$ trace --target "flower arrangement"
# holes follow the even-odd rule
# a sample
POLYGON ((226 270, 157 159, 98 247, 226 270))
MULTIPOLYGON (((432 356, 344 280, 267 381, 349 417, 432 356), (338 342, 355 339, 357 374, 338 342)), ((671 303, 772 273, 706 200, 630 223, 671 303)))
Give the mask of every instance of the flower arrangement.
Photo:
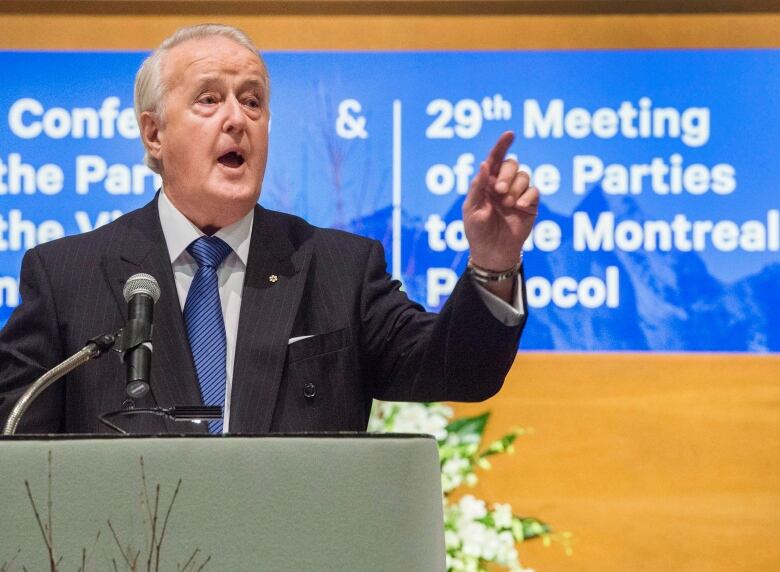
POLYGON ((504 453, 513 454, 513 444, 517 437, 528 432, 519 428, 482 448, 483 435, 490 416, 489 411, 477 416, 452 420, 454 413, 451 407, 441 403, 401 403, 376 401, 373 406, 368 428, 371 432, 386 432, 426 433, 434 436, 438 443, 441 467, 447 572, 487 572, 489 563, 513 572, 534 572, 521 565, 516 544, 539 537, 547 546, 555 540, 562 544, 566 553, 571 554, 571 533, 553 533, 549 525, 533 517, 516 516, 509 504, 495 503, 490 505, 468 493, 455 501, 455 490, 464 485, 473 487, 478 481, 477 469, 487 470, 491 466, 489 457, 504 453))

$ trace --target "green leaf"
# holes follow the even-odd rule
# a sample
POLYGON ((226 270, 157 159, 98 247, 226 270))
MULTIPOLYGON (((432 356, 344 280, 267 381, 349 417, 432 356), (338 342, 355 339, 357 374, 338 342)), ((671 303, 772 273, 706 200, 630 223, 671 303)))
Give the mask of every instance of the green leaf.
POLYGON ((481 438, 484 432, 485 428, 490 416, 490 412, 489 411, 479 415, 455 420, 446 426, 447 433, 454 433, 460 436, 469 435, 477 435, 481 438))
POLYGON ((489 511, 485 516, 481 518, 476 520, 476 522, 479 522, 483 524, 487 527, 490 528, 494 528, 495 526, 495 522, 493 516, 489 511))
POLYGON ((515 517, 513 520, 513 534, 517 540, 527 540, 546 535, 552 533, 552 528, 547 524, 533 517, 515 517))
POLYGON ((485 457, 506 452, 518 437, 513 432, 512 434, 508 434, 490 444, 487 448, 481 455, 481 457, 485 457))

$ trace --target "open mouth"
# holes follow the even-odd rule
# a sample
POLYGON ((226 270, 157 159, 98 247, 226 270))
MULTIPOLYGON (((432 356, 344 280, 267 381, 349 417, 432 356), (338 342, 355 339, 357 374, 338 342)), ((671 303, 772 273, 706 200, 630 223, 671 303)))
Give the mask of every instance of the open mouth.
POLYGON ((218 162, 223 165, 230 168, 236 168, 240 167, 245 163, 245 159, 243 155, 239 152, 235 151, 231 151, 226 153, 218 158, 218 162))

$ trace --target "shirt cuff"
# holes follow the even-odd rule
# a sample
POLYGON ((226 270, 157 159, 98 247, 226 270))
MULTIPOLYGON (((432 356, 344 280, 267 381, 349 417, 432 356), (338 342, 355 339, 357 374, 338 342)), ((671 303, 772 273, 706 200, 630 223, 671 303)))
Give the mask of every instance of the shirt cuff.
MULTIPOLYGON (((505 325, 511 327, 517 326, 521 323, 522 319, 525 314, 525 310, 522 298, 522 282, 523 278, 520 274, 516 277, 516 281, 513 296, 513 302, 511 305, 502 299, 485 289, 482 285, 475 281, 473 282, 477 287, 477 291, 486 306, 493 316, 505 325)), ((470 280, 474 280, 472 276, 470 280)))

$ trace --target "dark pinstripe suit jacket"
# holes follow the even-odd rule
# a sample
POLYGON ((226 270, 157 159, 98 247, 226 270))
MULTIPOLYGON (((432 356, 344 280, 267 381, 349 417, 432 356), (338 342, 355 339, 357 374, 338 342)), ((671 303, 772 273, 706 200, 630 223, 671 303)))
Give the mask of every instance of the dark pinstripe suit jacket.
MULTIPOLYGON (((513 360, 522 327, 505 327, 489 313, 470 279, 462 279, 439 315, 427 313, 410 301, 387 274, 383 251, 379 242, 342 232, 317 228, 296 217, 257 207, 255 215, 237 335, 230 424, 232 432, 275 432, 365 430, 372 398, 423 401, 485 399, 498 391, 513 360), (310 338, 288 345, 289 338, 314 334, 310 338)), ((41 245, 25 254, 21 276, 22 302, 0 334, 0 420, 4 422, 14 401, 37 376, 80 348, 94 335, 116 331, 126 320, 126 304, 122 295, 123 282, 134 273, 146 272, 156 277, 163 293, 155 308, 152 394, 134 403, 134 407, 200 404, 200 395, 155 201, 92 232, 41 245)), ((96 415, 126 407, 124 368, 115 355, 106 355, 83 366, 39 398, 18 432, 105 432, 96 415)), ((147 433, 204 431, 196 424, 165 421, 157 417, 135 416, 122 423, 130 431, 147 433)))

